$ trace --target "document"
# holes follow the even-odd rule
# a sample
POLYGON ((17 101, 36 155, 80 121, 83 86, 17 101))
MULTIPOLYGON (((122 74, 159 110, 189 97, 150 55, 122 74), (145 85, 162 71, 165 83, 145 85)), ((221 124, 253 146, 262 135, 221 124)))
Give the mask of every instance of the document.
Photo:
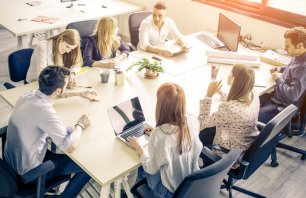
POLYGON ((60 19, 58 18, 46 16, 38 16, 34 18, 30 21, 40 22, 45 23, 52 24, 60 19))

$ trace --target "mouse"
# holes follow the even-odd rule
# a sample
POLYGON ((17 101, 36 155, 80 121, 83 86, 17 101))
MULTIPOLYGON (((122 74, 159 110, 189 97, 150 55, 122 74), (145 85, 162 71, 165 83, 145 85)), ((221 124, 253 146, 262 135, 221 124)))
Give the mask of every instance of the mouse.
POLYGON ((107 8, 107 6, 106 5, 102 5, 102 8, 107 8))

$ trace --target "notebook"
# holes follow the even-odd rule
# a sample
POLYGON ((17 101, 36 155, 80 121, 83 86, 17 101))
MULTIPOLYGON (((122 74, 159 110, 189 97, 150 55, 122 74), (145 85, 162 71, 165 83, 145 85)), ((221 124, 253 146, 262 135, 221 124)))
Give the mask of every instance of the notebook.
POLYGON ((108 114, 115 134, 117 138, 118 138, 125 143, 127 143, 126 139, 128 138, 126 137, 133 136, 138 137, 140 144, 144 146, 148 143, 149 137, 149 136, 144 133, 144 128, 148 125, 145 120, 145 117, 142 110, 140 102, 138 97, 133 97, 135 98, 130 99, 110 108, 108 108, 108 114))

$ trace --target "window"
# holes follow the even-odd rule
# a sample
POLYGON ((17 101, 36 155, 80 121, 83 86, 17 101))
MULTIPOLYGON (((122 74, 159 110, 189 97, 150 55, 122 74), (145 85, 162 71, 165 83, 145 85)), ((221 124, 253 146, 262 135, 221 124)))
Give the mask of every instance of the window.
POLYGON ((192 0, 197 1, 202 3, 220 8, 245 15, 262 20, 279 25, 286 27, 301 26, 306 27, 306 0, 192 0))

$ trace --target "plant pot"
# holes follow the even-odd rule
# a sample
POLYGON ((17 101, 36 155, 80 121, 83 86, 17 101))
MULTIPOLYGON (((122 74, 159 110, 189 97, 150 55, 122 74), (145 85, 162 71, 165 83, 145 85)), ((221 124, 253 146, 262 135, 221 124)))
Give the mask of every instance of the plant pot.
POLYGON ((145 78, 150 79, 154 79, 158 77, 159 75, 160 74, 156 71, 154 71, 154 72, 148 69, 146 69, 146 72, 144 74, 145 78))

